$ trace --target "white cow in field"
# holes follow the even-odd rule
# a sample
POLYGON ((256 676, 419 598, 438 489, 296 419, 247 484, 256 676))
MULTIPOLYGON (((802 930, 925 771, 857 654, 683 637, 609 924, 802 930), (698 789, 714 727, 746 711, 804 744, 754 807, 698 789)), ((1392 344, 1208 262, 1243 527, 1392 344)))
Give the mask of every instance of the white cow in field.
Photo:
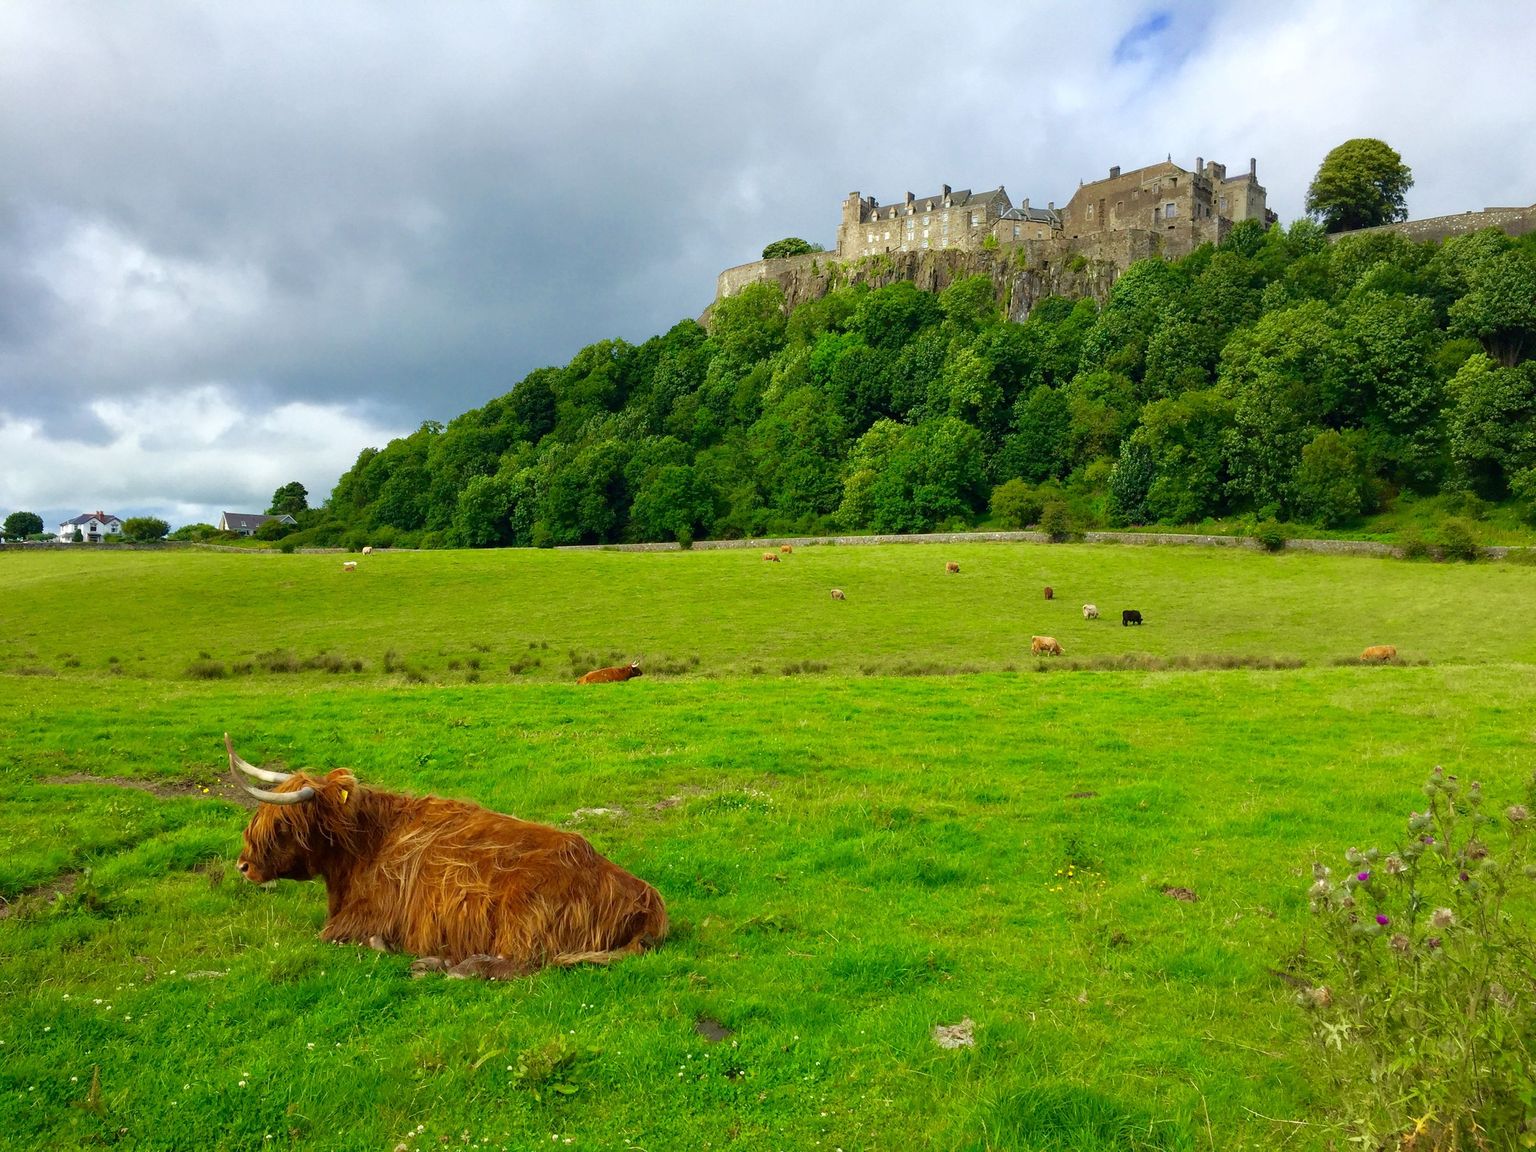
POLYGON ((364 546, 361 550, 361 555, 371 555, 373 551, 373 546, 364 546))
POLYGON ((357 561, 345 561, 343 564, 343 568, 344 572, 352 572, 356 570, 357 566, 357 561))
POLYGON ((1091 604, 1084 604, 1082 607, 1082 612, 1085 619, 1095 619, 1099 618, 1099 611, 1095 605, 1091 604))

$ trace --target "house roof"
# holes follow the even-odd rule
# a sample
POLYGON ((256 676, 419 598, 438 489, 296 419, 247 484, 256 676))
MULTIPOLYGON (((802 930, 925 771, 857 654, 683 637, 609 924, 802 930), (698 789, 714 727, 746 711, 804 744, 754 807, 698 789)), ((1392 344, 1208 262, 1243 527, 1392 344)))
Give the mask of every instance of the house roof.
POLYGON ((291 523, 296 523, 293 517, 287 514, 274 515, 249 513, 239 513, 226 511, 221 513, 221 521, 233 528, 237 523, 241 527, 258 528, 269 521, 276 520, 291 523))
POLYGON ((85 513, 61 522, 65 525, 83 525, 93 520, 106 524, 114 522, 122 523, 116 515, 105 514, 99 510, 95 512, 85 513))
MULTIPOLYGON (((950 207, 963 207, 973 204, 987 204, 1000 194, 1007 198, 1003 186, 998 188, 974 194, 969 190, 951 190, 947 195, 950 207)), ((913 199, 910 206, 913 212, 925 212, 930 210, 943 208, 947 194, 942 193, 913 199)), ((900 201, 878 205, 876 211, 888 214, 892 210, 896 210, 898 215, 905 215, 909 206, 904 199, 900 201)))

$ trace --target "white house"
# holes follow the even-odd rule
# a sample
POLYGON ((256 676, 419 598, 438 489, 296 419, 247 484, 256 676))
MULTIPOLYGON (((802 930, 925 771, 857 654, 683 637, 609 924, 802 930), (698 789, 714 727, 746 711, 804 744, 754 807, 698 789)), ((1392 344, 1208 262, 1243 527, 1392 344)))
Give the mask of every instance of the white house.
POLYGON ((84 542, 99 542, 108 537, 122 535, 122 519, 99 510, 93 513, 85 513, 65 521, 58 526, 58 538, 64 542, 73 542, 75 531, 79 529, 84 542))
POLYGON ((218 528, 222 531, 235 532, 243 536, 251 536, 265 523, 275 520, 291 526, 296 526, 296 520, 289 514, 272 515, 236 513, 227 511, 221 513, 218 528))

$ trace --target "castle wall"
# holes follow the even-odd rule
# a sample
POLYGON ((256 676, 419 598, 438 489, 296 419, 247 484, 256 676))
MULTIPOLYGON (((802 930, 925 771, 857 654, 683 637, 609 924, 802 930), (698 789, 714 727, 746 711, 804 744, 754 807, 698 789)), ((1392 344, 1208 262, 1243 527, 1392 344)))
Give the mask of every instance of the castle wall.
POLYGON ((1524 208, 1514 207, 1486 208, 1479 212, 1470 211, 1458 214, 1388 224, 1374 228, 1334 234, 1330 239, 1335 239, 1339 236, 1376 232, 1396 232, 1412 240, 1440 242, 1452 236, 1466 235, 1490 227, 1501 229, 1511 236, 1520 236, 1536 230, 1536 204, 1524 208))
POLYGON ((1012 206, 1002 188, 977 195, 966 192, 952 194, 947 186, 940 194, 919 198, 909 196, 904 202, 883 205, 854 191, 845 201, 837 239, 837 257, 847 260, 887 252, 909 252, 956 248, 970 251, 981 248, 1000 216, 1012 206))

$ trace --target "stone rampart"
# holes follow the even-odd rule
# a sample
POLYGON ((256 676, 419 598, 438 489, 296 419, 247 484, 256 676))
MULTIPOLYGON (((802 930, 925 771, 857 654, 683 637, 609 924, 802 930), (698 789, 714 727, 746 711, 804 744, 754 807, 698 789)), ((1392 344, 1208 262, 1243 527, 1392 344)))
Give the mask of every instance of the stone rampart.
POLYGON ((1487 228, 1499 228, 1511 236, 1521 236, 1536 229, 1536 204, 1529 207, 1493 207, 1451 215, 1394 223, 1372 228, 1334 234, 1330 239, 1379 232, 1395 232, 1417 242, 1441 242, 1450 237, 1465 235, 1487 228))

